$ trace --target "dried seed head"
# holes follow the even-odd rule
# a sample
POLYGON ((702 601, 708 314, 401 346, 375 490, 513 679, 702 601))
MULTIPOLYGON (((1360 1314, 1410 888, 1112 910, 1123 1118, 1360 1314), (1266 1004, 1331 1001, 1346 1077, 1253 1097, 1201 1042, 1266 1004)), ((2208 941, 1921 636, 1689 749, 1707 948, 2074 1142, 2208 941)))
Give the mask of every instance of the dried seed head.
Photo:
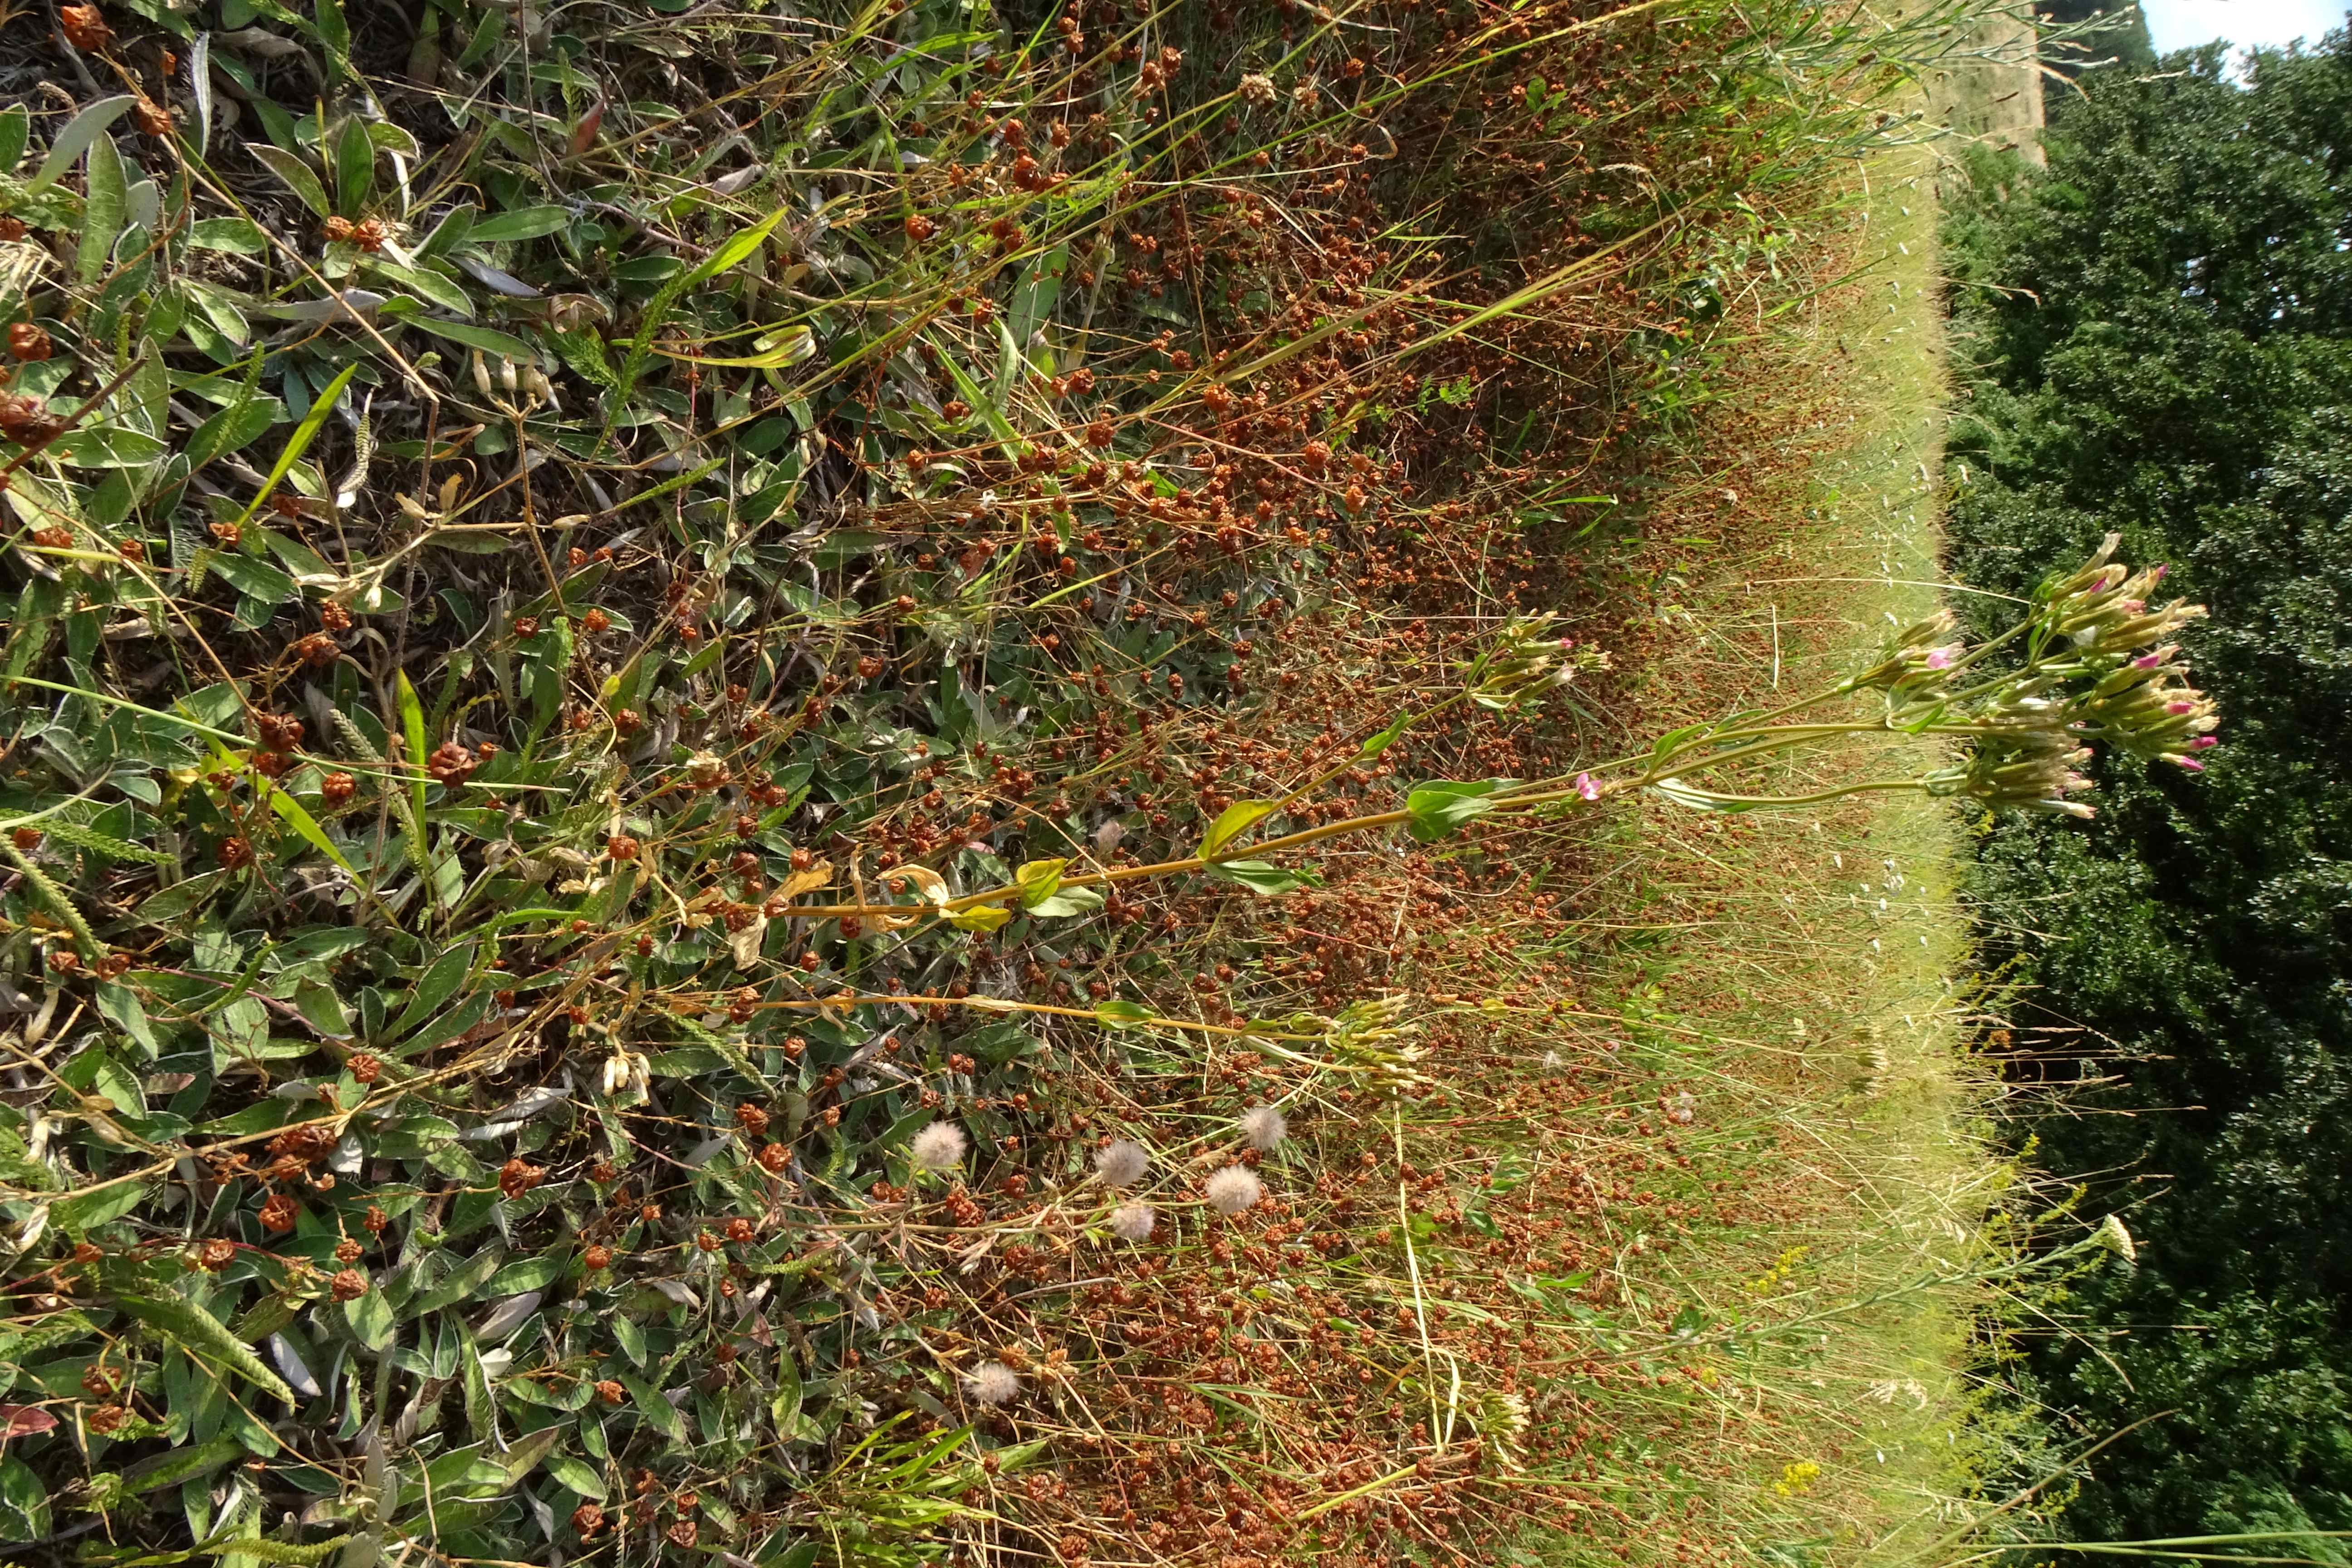
POLYGON ((1209 1203, 1223 1215, 1238 1215, 1255 1206, 1263 1198, 1264 1189, 1259 1178, 1244 1166, 1234 1165, 1220 1170, 1208 1178, 1204 1191, 1209 1203))
POLYGON ((1110 1229, 1119 1239, 1139 1244, 1149 1239, 1156 1224, 1156 1214, 1150 1205, 1140 1202, 1129 1202, 1114 1209, 1109 1221, 1110 1229))
POLYGON ((1117 1188, 1131 1185, 1144 1174, 1149 1165, 1149 1154, 1142 1145, 1131 1140, 1118 1139, 1106 1145, 1097 1152, 1094 1163, 1097 1177, 1107 1185, 1117 1188))
POLYGON ((1262 1152, 1271 1151, 1282 1142, 1287 1132, 1286 1120, 1279 1110, 1270 1105, 1260 1105, 1245 1110, 1238 1120, 1237 1126, 1242 1135, 1251 1147, 1262 1152))
POLYGON ((951 1171, 961 1165, 968 1147, 968 1137, 959 1126, 948 1121, 935 1121, 926 1126, 916 1134, 909 1146, 910 1159, 919 1169, 937 1172, 951 1171))
POLYGON ((982 1362, 964 1375, 966 1392, 975 1400, 982 1404, 1000 1406, 1011 1403, 1019 1394, 1020 1384, 1017 1373, 1009 1366, 999 1361, 982 1362))

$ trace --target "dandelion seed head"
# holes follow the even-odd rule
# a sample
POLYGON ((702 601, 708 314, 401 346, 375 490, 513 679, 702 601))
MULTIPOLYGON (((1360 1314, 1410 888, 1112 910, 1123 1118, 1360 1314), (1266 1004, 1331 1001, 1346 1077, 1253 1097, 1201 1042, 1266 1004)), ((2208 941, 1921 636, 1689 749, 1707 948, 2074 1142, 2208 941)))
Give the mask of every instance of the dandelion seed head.
POLYGON ((1203 1190, 1210 1204, 1224 1215, 1237 1215, 1255 1206, 1262 1199, 1264 1189, 1259 1178, 1244 1166, 1234 1165, 1221 1169, 1208 1178, 1203 1190))
POLYGON ((1239 1117, 1237 1124, 1241 1134, 1252 1148, 1264 1152, 1274 1150, 1287 1134, 1287 1121, 1280 1111, 1270 1104, 1249 1108, 1239 1117))
POLYGON ((979 1363, 964 1375, 964 1384, 968 1394, 982 1404, 999 1406, 1011 1403, 1020 1393, 1020 1379, 1013 1368, 999 1361, 990 1360, 979 1363))
POLYGON ((909 1146, 909 1154, 914 1164, 919 1169, 937 1172, 953 1170, 961 1165, 968 1147, 968 1138, 962 1130, 953 1123, 941 1121, 928 1124, 916 1134, 909 1146))
POLYGON ((1132 1243, 1140 1243, 1149 1239, 1156 1224, 1156 1215, 1150 1205, 1140 1202, 1130 1202, 1118 1206, 1110 1215, 1109 1225, 1113 1234, 1121 1239, 1132 1243))
POLYGON ((1149 1154, 1142 1145, 1131 1140, 1118 1139, 1097 1150, 1094 1162, 1097 1175, 1105 1184, 1116 1188, 1129 1187, 1143 1176, 1149 1165, 1149 1154))

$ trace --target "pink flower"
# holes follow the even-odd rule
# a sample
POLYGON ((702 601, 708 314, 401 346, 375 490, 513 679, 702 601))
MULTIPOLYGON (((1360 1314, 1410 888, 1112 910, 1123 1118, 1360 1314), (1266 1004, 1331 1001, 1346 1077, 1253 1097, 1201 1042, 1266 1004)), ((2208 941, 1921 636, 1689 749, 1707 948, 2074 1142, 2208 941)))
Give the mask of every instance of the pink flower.
POLYGON ((1575 789, 1580 797, 1589 802, 1599 800, 1601 794, 1600 787, 1588 772, 1578 774, 1575 783, 1575 789))
POLYGON ((1958 644, 1934 649, 1927 654, 1926 663, 1927 669, 1943 670, 1952 668, 1962 651, 1958 644))
POLYGON ((2207 734, 2193 737, 2189 743, 2193 749, 2202 750, 2216 746, 2220 743, 2216 736, 2207 734))

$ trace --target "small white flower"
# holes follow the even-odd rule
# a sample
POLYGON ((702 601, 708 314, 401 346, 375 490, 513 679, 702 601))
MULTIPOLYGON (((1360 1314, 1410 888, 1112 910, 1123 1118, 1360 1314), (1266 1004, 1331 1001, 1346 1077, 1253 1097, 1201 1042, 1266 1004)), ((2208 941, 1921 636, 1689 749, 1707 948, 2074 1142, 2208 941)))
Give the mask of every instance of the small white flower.
POLYGON ((960 1126, 942 1121, 930 1123, 917 1132, 909 1146, 909 1154, 914 1164, 919 1169, 937 1172, 954 1170, 961 1165, 968 1146, 968 1138, 960 1126))
POLYGON ((1106 1145, 1097 1152, 1094 1163, 1098 1178, 1108 1186, 1119 1189, 1131 1185, 1144 1174, 1149 1165, 1149 1152, 1139 1143, 1131 1140, 1118 1139, 1106 1145))
POLYGON ((1111 1230, 1118 1238, 1133 1243, 1140 1243, 1149 1239, 1155 1226, 1156 1215, 1150 1205, 1140 1202, 1131 1202, 1120 1205, 1113 1211, 1109 1222, 1111 1230))
POLYGON ((992 1360, 980 1363, 964 1375, 965 1389, 974 1400, 989 1405, 1002 1405, 1011 1403, 1020 1393, 1020 1380, 1013 1369, 1001 1362, 992 1360))
POLYGON ((1264 1191, 1260 1179, 1244 1166, 1234 1165, 1221 1169, 1209 1177, 1204 1189, 1207 1199, 1222 1215, 1237 1215, 1252 1208, 1261 1200, 1264 1191))
POLYGON ((2095 1237, 2101 1246, 2114 1252, 2127 1264, 2137 1266, 2137 1247, 2133 1237, 2118 1216, 2110 1214, 2104 1219, 2095 1237))
POLYGON ((1250 1146, 1261 1152, 1271 1151, 1283 1142, 1287 1132, 1286 1120, 1279 1110, 1270 1105, 1260 1105, 1245 1110, 1238 1120, 1238 1130, 1250 1146))

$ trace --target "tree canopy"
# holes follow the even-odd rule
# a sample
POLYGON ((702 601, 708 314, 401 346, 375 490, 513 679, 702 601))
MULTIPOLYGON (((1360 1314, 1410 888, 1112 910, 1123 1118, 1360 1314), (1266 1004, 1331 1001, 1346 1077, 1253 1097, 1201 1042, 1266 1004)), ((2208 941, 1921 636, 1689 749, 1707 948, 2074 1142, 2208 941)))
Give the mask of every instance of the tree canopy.
MULTIPOLYGON (((2067 1304, 2076 1332, 2039 1341, 2027 1358, 2033 1391, 2092 1437, 2168 1410, 2104 1453, 2071 1512, 2085 1540, 2352 1526, 2352 37, 2337 31, 2316 52, 2263 52, 2232 81, 2218 45, 2166 58, 2156 71, 2094 69, 2048 139, 2046 173, 2006 154, 1976 154, 1947 222, 1957 342, 1971 399, 1954 430, 1953 567, 1976 588, 2015 594, 2110 530, 2130 557, 2179 563, 2170 584, 2213 610, 2189 642, 2200 681, 2223 703, 2222 743, 2201 775, 2102 757, 2095 765, 2112 804, 2095 822, 2004 822, 1982 837, 1974 880, 1988 959, 2023 979, 2014 1070, 2065 1085, 2030 1122, 2043 1166, 2084 1182, 2089 1214, 2120 1213, 2143 1241, 2139 1269, 2085 1281, 2067 1304)), ((2316 1541, 2296 1550, 2328 1558, 2341 1543, 2316 1541)))

